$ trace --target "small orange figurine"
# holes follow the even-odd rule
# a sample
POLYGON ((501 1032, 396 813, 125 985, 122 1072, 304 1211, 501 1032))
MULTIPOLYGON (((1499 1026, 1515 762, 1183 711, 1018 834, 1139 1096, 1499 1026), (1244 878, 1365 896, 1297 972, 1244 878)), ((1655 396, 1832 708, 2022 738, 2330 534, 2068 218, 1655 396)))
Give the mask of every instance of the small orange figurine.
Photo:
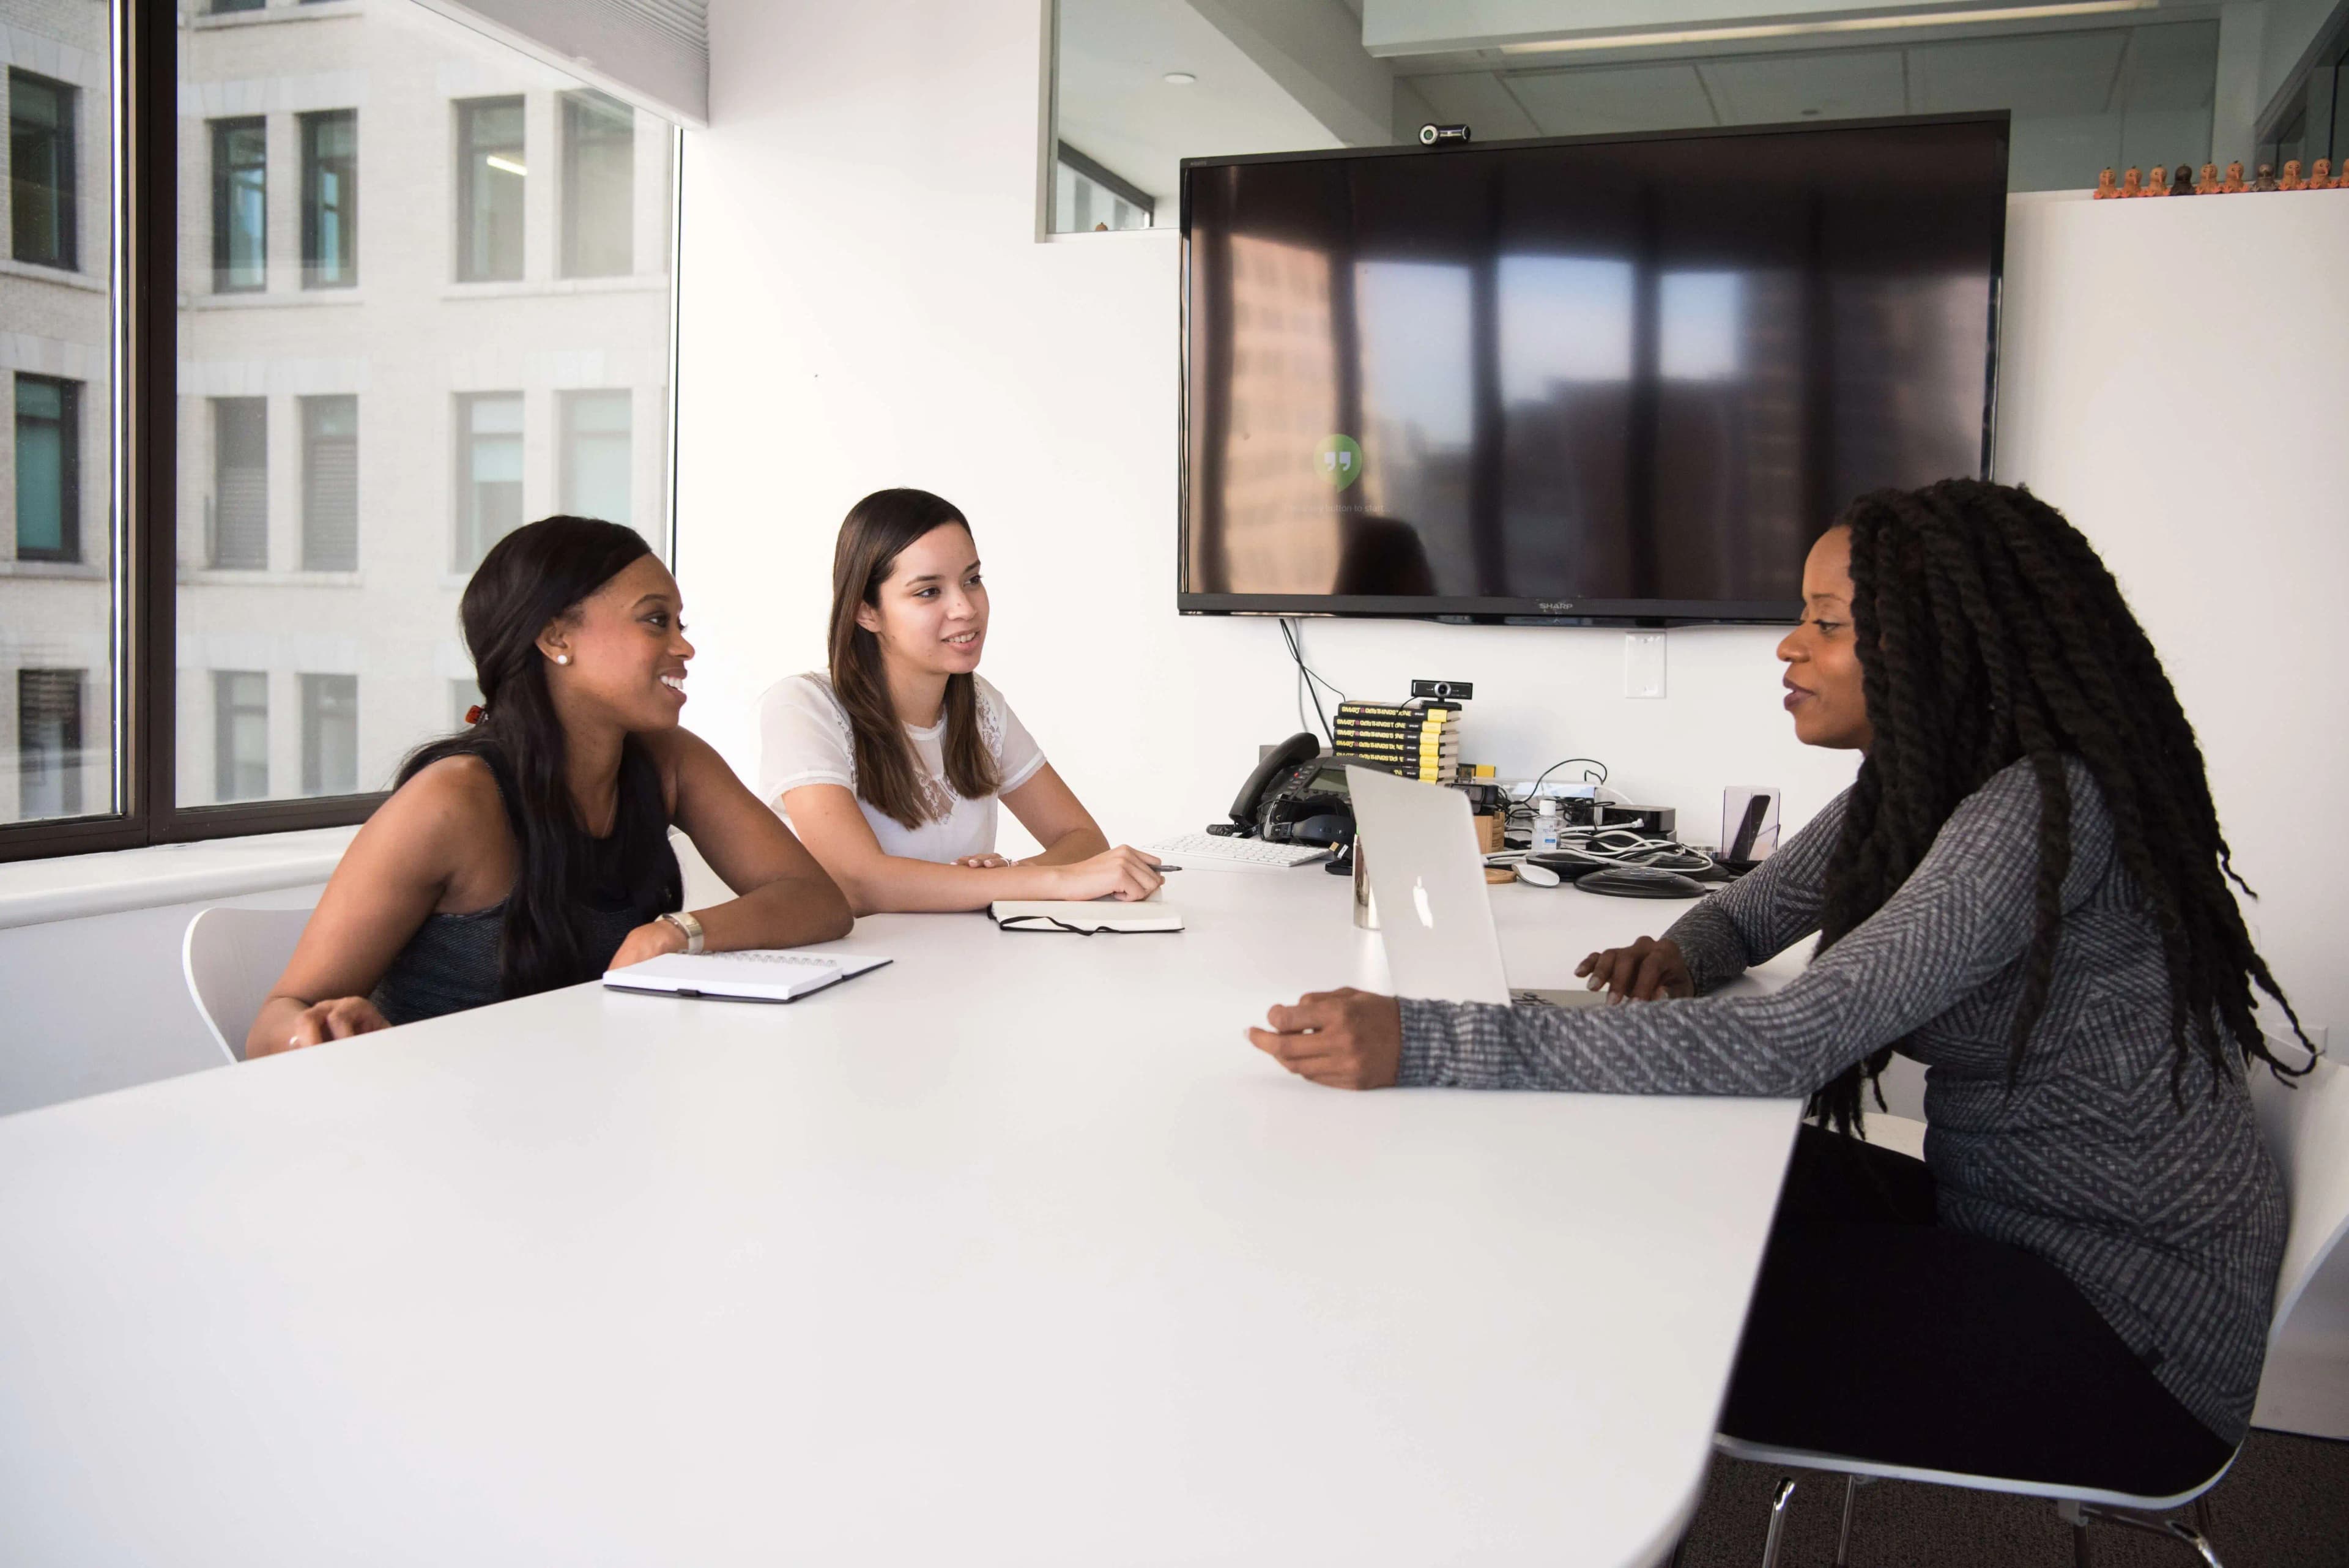
POLYGON ((2173 172, 2169 192, 2172 197, 2189 196, 2195 193, 2192 170, 2189 165, 2179 164, 2173 172))
POLYGON ((2132 165, 2125 171, 2120 195, 2124 198, 2138 198, 2143 195, 2141 170, 2132 165))
POLYGON ((2198 178, 2193 188, 2196 195, 2204 195, 2220 193, 2222 187, 2214 163, 2206 162, 2202 165, 2198 178))
POLYGON ((2107 166, 2101 171, 2093 196, 2095 200, 2116 199, 2121 193, 2115 184, 2115 171, 2107 166))
POLYGON ((2222 193, 2240 193, 2248 190, 2241 161, 2231 161, 2228 166, 2222 187, 2222 193))
POLYGON ((2141 198, 2166 197, 2168 193, 2168 183, 2166 169, 2157 162, 2150 169, 2144 180, 2142 187, 2137 193, 2141 198))
POLYGON ((2302 165, 2298 159, 2285 161, 2282 175, 2277 183, 2277 189, 2284 191, 2295 191, 2304 189, 2306 184, 2302 173, 2302 165))
POLYGON ((2336 188, 2332 175, 2330 160, 2325 157, 2315 160, 2312 172, 2306 185, 2307 189, 2317 190, 2336 188))

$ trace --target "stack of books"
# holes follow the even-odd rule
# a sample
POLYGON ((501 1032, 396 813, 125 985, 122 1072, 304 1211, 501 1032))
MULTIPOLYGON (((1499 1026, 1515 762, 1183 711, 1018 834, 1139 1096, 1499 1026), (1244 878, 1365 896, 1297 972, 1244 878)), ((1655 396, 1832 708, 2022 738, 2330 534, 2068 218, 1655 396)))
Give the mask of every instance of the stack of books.
POLYGON ((1459 703, 1437 701, 1396 705, 1349 700, 1340 703, 1333 727, 1333 750, 1338 755, 1382 767, 1406 777, 1449 785, 1460 777, 1459 703))

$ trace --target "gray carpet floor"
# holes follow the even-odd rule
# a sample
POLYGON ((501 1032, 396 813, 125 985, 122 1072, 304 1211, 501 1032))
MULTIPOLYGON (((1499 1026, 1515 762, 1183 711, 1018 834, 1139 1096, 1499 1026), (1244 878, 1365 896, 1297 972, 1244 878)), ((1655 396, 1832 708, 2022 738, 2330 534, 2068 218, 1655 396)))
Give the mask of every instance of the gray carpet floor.
MULTIPOLYGON (((2209 1535, 2225 1568, 2349 1568, 2349 1444, 2255 1430, 2225 1480, 2209 1494, 2209 1535)), ((1857 1492, 1849 1562, 1856 1568, 2073 1568, 2073 1536, 2050 1502, 1898 1481, 1879 1481, 1857 1492)), ((1756 1568, 1762 1558, 1770 1499, 1780 1474, 1795 1474, 1798 1483, 1779 1558, 1780 1568, 1823 1568, 1833 1563, 1843 1491, 1841 1478, 1775 1469, 1715 1456, 1702 1501, 1681 1552, 1681 1568, 1756 1568)), ((2090 1526, 2091 1563, 2098 1568, 2195 1568, 2196 1554, 2187 1546, 2100 1522, 2090 1526)))

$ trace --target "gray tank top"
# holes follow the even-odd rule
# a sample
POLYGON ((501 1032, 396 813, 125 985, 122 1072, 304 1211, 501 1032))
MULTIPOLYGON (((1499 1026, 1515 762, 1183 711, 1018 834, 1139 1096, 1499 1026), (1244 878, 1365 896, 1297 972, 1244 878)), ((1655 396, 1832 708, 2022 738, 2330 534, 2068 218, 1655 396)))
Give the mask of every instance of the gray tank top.
MULTIPOLYGON (((502 1001, 500 961, 506 899, 498 903, 476 911, 429 914, 392 961, 369 999, 390 1024, 398 1025, 502 1001)), ((595 975, 605 971, 629 932, 652 916, 636 907, 616 876, 605 875, 573 916, 582 955, 595 975)), ((522 826, 513 819, 516 787, 505 761, 492 750, 478 753, 490 767, 518 840, 522 826)))

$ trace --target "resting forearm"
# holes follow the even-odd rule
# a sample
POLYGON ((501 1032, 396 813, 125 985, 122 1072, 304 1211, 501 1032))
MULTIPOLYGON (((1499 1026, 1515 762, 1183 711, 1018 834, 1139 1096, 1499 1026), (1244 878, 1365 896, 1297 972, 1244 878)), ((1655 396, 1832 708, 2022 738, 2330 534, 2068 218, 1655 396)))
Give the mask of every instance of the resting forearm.
POLYGON ((1106 852, 1110 846, 1097 826, 1087 826, 1071 830, 1058 836, 1040 853, 1017 863, 1025 866, 1050 866, 1072 864, 1106 852))
POLYGON ((1056 899, 1066 896, 1061 866, 1034 861, 997 867, 970 867, 899 857, 877 856, 861 865, 834 873, 857 916, 884 912, 957 912, 980 910, 997 899, 1056 899))
POLYGON ((830 877, 784 877, 725 903, 694 912, 703 928, 707 950, 722 951, 793 947, 845 937, 854 925, 849 902, 830 877))

